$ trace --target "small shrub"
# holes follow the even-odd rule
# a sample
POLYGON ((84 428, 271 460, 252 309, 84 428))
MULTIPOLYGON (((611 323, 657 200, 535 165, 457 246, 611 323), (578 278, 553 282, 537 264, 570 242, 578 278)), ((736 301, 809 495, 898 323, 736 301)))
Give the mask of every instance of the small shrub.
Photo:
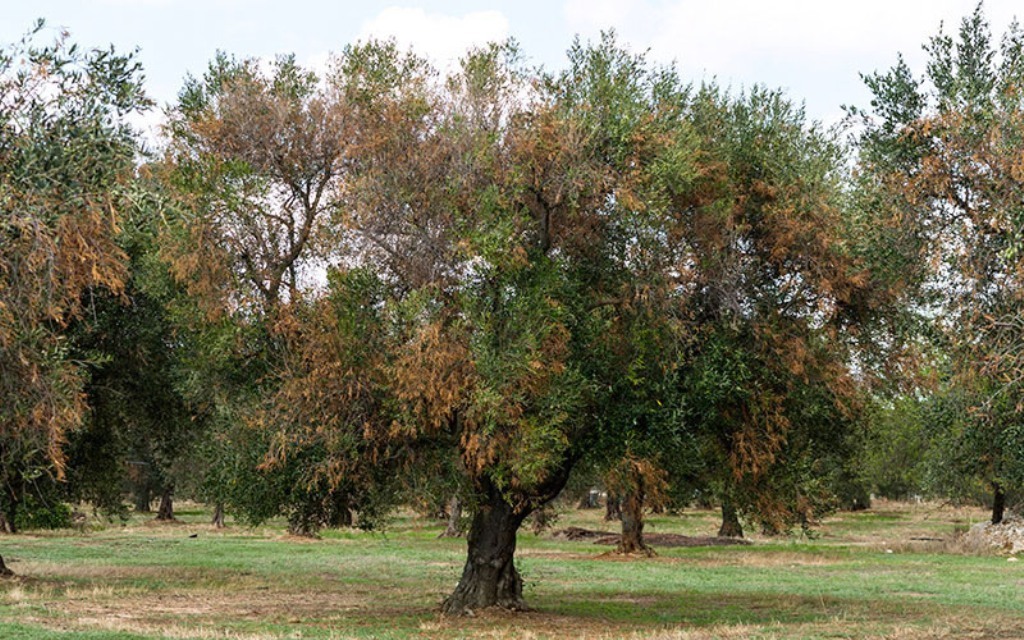
POLYGON ((73 523, 71 507, 65 503, 55 500, 48 500, 30 493, 25 496, 25 501, 20 505, 16 515, 15 522, 18 530, 41 529, 57 529, 70 528, 73 523))

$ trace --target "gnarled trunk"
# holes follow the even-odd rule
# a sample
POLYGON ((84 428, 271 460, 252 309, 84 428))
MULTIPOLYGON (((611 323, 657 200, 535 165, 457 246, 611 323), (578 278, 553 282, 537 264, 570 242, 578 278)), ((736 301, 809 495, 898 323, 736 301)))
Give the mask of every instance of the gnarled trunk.
POLYGON ((443 603, 442 611, 447 614, 461 614, 494 606, 512 610, 524 610, 525 605, 522 595, 522 580, 514 564, 517 530, 530 511, 515 509, 491 483, 487 482, 483 497, 473 518, 467 539, 468 555, 461 578, 455 590, 443 603))
POLYGON ((453 496, 450 501, 448 511, 448 516, 446 529, 438 536, 439 538, 452 537, 460 537, 462 534, 461 526, 462 508, 462 503, 458 496, 453 496))
POLYGON ((743 538, 743 531, 739 520, 737 511, 731 501, 727 499, 723 499, 721 507, 722 511, 722 524, 718 533, 719 537, 724 537, 743 538))
POLYGON ((1006 496, 1003 488, 997 481, 990 484, 993 489, 993 501, 991 522, 993 525, 1000 524, 1004 519, 1006 504, 1006 496))
POLYGON ((173 500, 173 487, 167 487, 162 491, 156 520, 163 521, 174 521, 173 500))
POLYGON ((626 494, 621 505, 621 520, 622 524, 620 541, 617 549, 617 553, 628 554, 642 554, 649 557, 654 555, 654 551, 644 542, 643 536, 644 520, 643 522, 644 492, 642 486, 636 486, 626 494))
POLYGON ((220 529, 225 527, 224 507, 222 502, 219 501, 215 503, 214 512, 210 523, 216 527, 214 528, 220 529))

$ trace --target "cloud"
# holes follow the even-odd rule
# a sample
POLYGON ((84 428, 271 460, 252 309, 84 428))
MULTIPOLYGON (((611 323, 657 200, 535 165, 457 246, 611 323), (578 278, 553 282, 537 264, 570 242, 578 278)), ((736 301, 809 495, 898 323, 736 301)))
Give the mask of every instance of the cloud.
POLYGON ((170 5, 173 0, 96 0, 96 4, 124 8, 144 8, 161 7, 170 5))
MULTIPOLYGON (((938 32, 940 22, 947 33, 956 33, 961 18, 973 11, 977 0, 932 0, 926 4, 888 0, 863 0, 857 3, 826 2, 819 0, 717 0, 564 0, 563 13, 569 29, 590 38, 600 30, 614 27, 624 42, 640 50, 650 47, 650 55, 658 61, 677 61, 685 78, 717 77, 722 84, 748 86, 756 82, 788 89, 793 97, 807 100, 812 114, 832 121, 840 103, 859 103, 866 97, 858 73, 888 68, 896 62, 896 54, 901 51, 913 68, 923 72, 925 56, 921 45, 938 32)), ((1020 6, 1008 0, 988 0, 984 9, 997 39, 1020 6)))
POLYGON ((426 57, 443 67, 453 64, 470 48, 492 42, 505 40, 509 34, 509 21, 501 12, 492 10, 472 12, 461 16, 454 16, 427 12, 420 8, 391 7, 386 9, 362 25, 358 36, 359 40, 392 38, 402 47, 410 47, 418 54, 426 57))
MULTIPOLYGON (((899 50, 916 58, 921 44, 937 31, 940 22, 945 21, 947 31, 955 31, 961 17, 973 10, 976 0, 933 0, 926 5, 885 0, 863 0, 858 3, 837 3, 814 0, 720 0, 716 2, 689 0, 565 0, 563 12, 571 30, 591 36, 600 29, 614 26, 627 41, 649 44, 658 57, 675 57, 683 64, 724 70, 741 65, 767 52, 777 55, 800 55, 811 63, 820 55, 881 54, 891 58, 899 50)), ((986 4, 985 11, 999 33, 1011 14, 1010 3, 993 1, 986 4)))
POLYGON ((650 13, 649 3, 639 1, 633 2, 626 0, 567 0, 563 12, 569 24, 575 26, 577 30, 588 31, 622 25, 628 21, 631 17, 650 13))

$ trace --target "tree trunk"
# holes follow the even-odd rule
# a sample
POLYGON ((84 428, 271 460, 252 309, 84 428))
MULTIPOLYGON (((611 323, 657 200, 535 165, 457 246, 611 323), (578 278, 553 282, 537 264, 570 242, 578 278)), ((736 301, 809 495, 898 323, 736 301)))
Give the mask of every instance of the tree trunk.
POLYGON ((5 578, 12 577, 14 574, 6 565, 1 555, 0 558, 0 578, 5 578))
POLYGON ((218 501, 215 504, 214 512, 210 523, 216 527, 214 528, 220 529, 225 527, 224 512, 224 507, 222 502, 218 501))
POLYGON ((318 538, 319 534, 320 526, 305 518, 289 520, 288 531, 290 535, 307 538, 318 538))
POLYGON ((619 497, 611 492, 609 490, 606 494, 606 512, 604 518, 605 521, 621 520, 621 506, 619 497))
POLYGON ((992 482, 993 494, 993 501, 991 523, 995 525, 999 524, 1003 521, 1006 507, 1006 496, 1003 487, 997 482, 992 482))
POLYGON ((514 564, 517 530, 529 511, 517 511, 491 483, 487 482, 483 497, 473 518, 467 539, 468 555, 461 578, 455 590, 442 604, 442 613, 459 615, 494 606, 512 610, 524 610, 525 605, 522 595, 522 580, 514 564))
POLYGON ((6 494, 3 503, 3 511, 0 517, 0 526, 2 526, 4 532, 13 534, 18 532, 16 518, 19 506, 24 497, 25 487, 25 481, 24 477, 19 470, 15 469, 6 474, 5 488, 4 493, 6 494))
POLYGON ((328 497, 329 501, 326 506, 326 513, 325 524, 330 527, 336 528, 349 527, 353 525, 354 520, 350 504, 350 497, 348 491, 338 490, 334 490, 328 497))
POLYGON ((581 497, 577 505, 577 509, 583 510, 584 509, 594 509, 599 507, 599 492, 597 489, 591 488, 581 497))
POLYGON ((462 507, 462 503, 458 496, 452 496, 449 504, 447 525, 445 530, 438 536, 439 538, 456 537, 461 537, 462 533, 461 527, 462 507))
POLYGON ((146 514, 151 513, 151 508, 152 498, 150 488, 144 481, 140 481, 135 487, 134 492, 135 512, 146 514))
POLYGON ((724 499, 721 506, 722 512, 722 524, 718 533, 719 537, 743 538, 743 533, 742 527, 738 518, 738 514, 733 504, 728 499, 724 499))
POLYGON ((641 554, 649 557, 654 555, 654 551, 644 542, 643 535, 644 522, 643 518, 644 494, 642 485, 628 492, 622 502, 621 509, 621 538, 616 552, 623 554, 641 554))
POLYGON ((156 520, 163 521, 174 521, 173 500, 173 487, 167 487, 162 491, 156 520))
POLYGON ((352 527, 354 520, 352 512, 347 506, 338 506, 334 511, 328 524, 332 527, 337 528, 352 527))

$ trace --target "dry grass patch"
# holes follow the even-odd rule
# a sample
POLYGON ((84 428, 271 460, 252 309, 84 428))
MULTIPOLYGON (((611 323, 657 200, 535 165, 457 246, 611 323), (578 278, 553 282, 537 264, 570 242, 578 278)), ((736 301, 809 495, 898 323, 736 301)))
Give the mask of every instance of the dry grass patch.
POLYGON ((276 592, 268 590, 240 591, 224 589, 220 591, 199 591, 126 595, 117 593, 68 593, 65 598, 39 603, 55 615, 26 617, 26 621, 51 629, 70 631, 93 631, 102 630, 177 638, 236 638, 243 640, 288 637, 280 634, 239 632, 235 627, 249 625, 345 627, 344 622, 355 617, 381 615, 373 606, 380 594, 367 591, 326 592, 322 591, 276 592))
POLYGON ((723 567, 778 568, 801 567, 818 567, 831 566, 845 561, 840 556, 823 553, 807 553, 784 551, 733 551, 726 553, 715 553, 699 558, 686 558, 686 562, 705 567, 723 567))

